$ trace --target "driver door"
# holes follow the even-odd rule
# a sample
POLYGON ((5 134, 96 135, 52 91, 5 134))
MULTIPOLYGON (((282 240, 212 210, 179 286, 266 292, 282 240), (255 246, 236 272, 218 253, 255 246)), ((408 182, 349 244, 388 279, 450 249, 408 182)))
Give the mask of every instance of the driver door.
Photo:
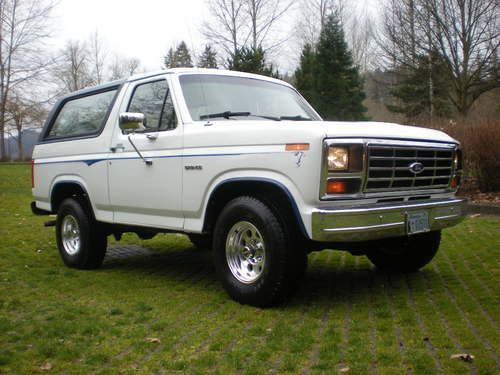
POLYGON ((179 229, 183 228, 182 199, 182 127, 178 126, 178 121, 167 77, 154 77, 147 80, 132 82, 127 89, 126 99, 121 105, 120 112, 134 112, 144 114, 146 131, 142 133, 126 135, 120 129, 117 122, 110 147, 112 151, 109 160, 109 186, 110 202, 114 212, 114 222, 117 223, 171 229, 179 229), (139 152, 152 163, 145 163, 136 151, 130 141, 134 144, 139 152))

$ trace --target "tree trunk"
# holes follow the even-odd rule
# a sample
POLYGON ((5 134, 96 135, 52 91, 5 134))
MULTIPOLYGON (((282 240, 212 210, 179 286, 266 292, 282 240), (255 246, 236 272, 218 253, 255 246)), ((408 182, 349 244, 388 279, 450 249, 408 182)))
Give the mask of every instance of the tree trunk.
POLYGON ((22 138, 22 131, 18 131, 17 143, 18 147, 18 159, 19 161, 23 161, 24 159, 24 154, 22 138))

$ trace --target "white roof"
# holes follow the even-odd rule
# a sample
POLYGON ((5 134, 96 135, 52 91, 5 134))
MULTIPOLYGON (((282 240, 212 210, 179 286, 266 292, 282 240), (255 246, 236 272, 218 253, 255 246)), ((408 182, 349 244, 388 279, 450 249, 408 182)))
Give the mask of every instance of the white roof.
POLYGON ((287 86, 292 86, 284 81, 269 77, 261 75, 250 73, 228 70, 218 69, 196 68, 171 68, 173 69, 168 69, 146 73, 131 76, 126 81, 133 81, 137 80, 165 74, 210 74, 215 75, 230 76, 250 78, 264 80, 277 83, 286 85, 287 86))

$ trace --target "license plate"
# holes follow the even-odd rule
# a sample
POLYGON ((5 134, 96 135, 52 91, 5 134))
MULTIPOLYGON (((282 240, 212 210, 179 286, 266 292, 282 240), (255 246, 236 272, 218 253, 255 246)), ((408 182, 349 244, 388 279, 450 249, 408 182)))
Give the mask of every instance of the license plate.
POLYGON ((429 226, 429 220, 427 212, 415 212, 407 214, 407 231, 408 235, 426 232, 430 231, 429 226))

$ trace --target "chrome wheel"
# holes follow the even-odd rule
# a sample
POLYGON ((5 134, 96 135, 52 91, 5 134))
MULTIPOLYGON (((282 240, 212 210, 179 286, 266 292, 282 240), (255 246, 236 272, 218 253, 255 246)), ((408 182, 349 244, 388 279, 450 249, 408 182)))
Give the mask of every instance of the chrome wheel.
POLYGON ((75 217, 71 215, 67 215, 62 219, 61 230, 61 238, 64 249, 69 255, 75 255, 80 249, 81 244, 80 231, 78 223, 75 217))
POLYGON ((233 225, 227 234, 226 245, 226 257, 227 263, 231 272, 235 278, 244 283, 253 283, 262 275, 265 265, 265 246, 263 238, 260 232, 252 223, 245 221, 240 221, 233 225))

